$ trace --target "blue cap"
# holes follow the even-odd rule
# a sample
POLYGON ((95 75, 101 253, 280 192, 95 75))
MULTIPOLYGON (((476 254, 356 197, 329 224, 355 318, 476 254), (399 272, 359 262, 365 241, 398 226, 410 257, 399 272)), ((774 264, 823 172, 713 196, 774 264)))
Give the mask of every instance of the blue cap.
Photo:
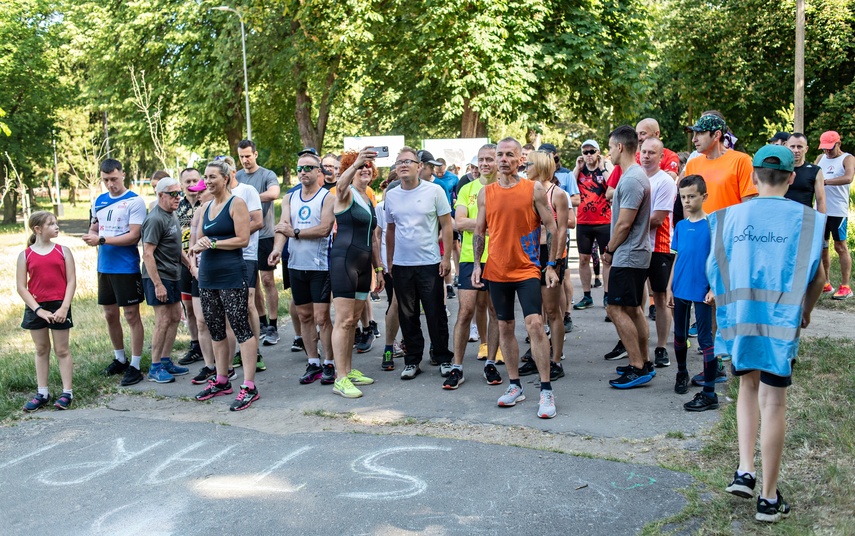
POLYGON ((753 162, 753 167, 760 168, 765 168, 794 172, 794 156, 791 150, 783 146, 777 145, 765 145, 754 155, 753 162), (770 158, 778 158, 778 163, 764 162, 770 158))

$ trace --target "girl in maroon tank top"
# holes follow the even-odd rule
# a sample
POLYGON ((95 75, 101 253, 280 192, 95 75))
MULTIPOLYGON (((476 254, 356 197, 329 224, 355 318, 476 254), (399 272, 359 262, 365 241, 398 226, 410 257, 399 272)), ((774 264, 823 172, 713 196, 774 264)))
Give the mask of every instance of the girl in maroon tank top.
POLYGON ((73 325, 71 317, 71 303, 76 287, 75 264, 69 248, 51 242, 59 233, 58 222, 52 213, 37 210, 29 219, 29 226, 32 231, 26 250, 20 253, 17 262, 17 290, 26 305, 21 328, 29 330, 36 347, 35 363, 38 392, 23 407, 24 411, 35 411, 49 404, 51 400, 48 387, 51 343, 52 337, 54 352, 58 360, 63 387, 62 395, 58 396, 54 404, 57 409, 68 409, 72 402, 72 360, 69 347, 69 330, 73 325))

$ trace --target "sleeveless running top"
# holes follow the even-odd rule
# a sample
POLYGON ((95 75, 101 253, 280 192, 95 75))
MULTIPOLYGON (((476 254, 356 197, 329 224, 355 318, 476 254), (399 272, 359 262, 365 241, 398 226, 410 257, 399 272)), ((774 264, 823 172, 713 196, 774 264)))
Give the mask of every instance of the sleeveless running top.
MULTIPOLYGON (((556 185, 552 184, 547 191, 547 201, 553 216, 553 219, 558 226, 558 218, 556 210, 553 203, 553 197, 556 190, 556 185)), ((547 230, 546 235, 546 244, 551 246, 552 240, 552 236, 547 230)), ((569 194, 559 188, 557 190, 567 197, 568 201, 568 208, 570 205, 569 194)), ((565 247, 563 251, 563 255, 558 260, 564 259, 567 255, 567 248, 565 247)), ((549 260, 547 259, 543 259, 543 264, 549 260)), ((566 227, 566 222, 563 223, 566 227)))
POLYGON ((800 203, 806 206, 813 207, 814 199, 816 177, 821 167, 808 163, 806 163, 801 166, 795 168, 795 178, 784 197, 800 203))
MULTIPOLYGON (((224 289, 241 288, 245 283, 245 264, 242 258, 242 249, 229 250, 208 249, 202 251, 198 283, 200 288, 211 289, 224 289)), ((225 240, 236 236, 234 221, 230 213, 230 207, 235 197, 231 196, 214 219, 211 219, 209 213, 212 203, 208 204, 203 215, 203 229, 207 237, 213 240, 225 240)))
POLYGON ((37 302, 60 301, 64 300, 67 283, 65 257, 62 247, 57 243, 50 252, 43 255, 36 252, 30 247, 25 250, 26 266, 29 278, 26 286, 37 302))
POLYGON ((541 269, 539 258, 541 218, 533 209, 534 182, 521 178, 517 184, 508 188, 502 188, 498 182, 485 186, 485 206, 487 226, 490 236, 490 250, 483 276, 487 281, 504 282, 517 282, 529 279, 540 279, 541 269))
MULTIPOLYGON (((294 239, 288 240, 288 268, 298 270, 323 271, 329 270, 329 262, 330 236, 314 239, 294 239)), ((322 208, 325 199, 331 192, 321 187, 309 200, 302 200, 302 188, 292 193, 290 199, 290 220, 294 229, 306 229, 320 225, 322 208)))
POLYGON ((336 213, 337 235, 332 247, 333 250, 353 247, 371 252, 372 236, 377 224, 373 206, 366 202, 360 193, 351 185, 352 193, 350 206, 342 212, 336 213))
MULTIPOLYGON (((844 185, 825 185, 826 203, 826 215, 836 217, 848 217, 850 184, 844 185)), ((835 158, 829 158, 823 155, 818 165, 823 171, 824 179, 828 180, 840 177, 845 174, 844 160, 850 153, 844 153, 835 158)))

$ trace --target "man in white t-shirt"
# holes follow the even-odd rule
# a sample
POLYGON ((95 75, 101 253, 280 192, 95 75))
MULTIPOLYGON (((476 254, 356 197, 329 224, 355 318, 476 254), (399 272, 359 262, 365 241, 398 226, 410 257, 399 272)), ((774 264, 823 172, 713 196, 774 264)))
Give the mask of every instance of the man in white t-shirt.
MULTIPOLYGON (((847 236, 850 186, 855 174, 855 157, 841 150, 841 138, 836 131, 828 131, 821 134, 819 149, 825 153, 815 161, 821 169, 824 176, 827 221, 824 235, 825 241, 831 236, 840 261, 841 283, 838 290, 831 298, 839 300, 850 298, 852 294, 849 281, 851 272, 852 263, 847 243, 847 236)), ((828 280, 822 292, 829 293, 833 291, 830 281, 830 255, 827 243, 823 250, 822 261, 828 280)))
POLYGON ((450 373, 453 354, 448 350, 449 329, 444 304, 443 279, 450 269, 453 225, 450 206, 444 190, 440 186, 419 178, 421 174, 429 175, 438 163, 429 152, 405 147, 399 152, 395 165, 401 187, 387 191, 385 199, 387 263, 391 268, 394 291, 398 304, 400 325, 406 349, 405 364, 401 377, 406 380, 414 378, 421 372, 419 366, 424 350, 424 340, 420 320, 420 302, 424 312, 432 345, 431 365, 441 364, 441 374, 450 373), (441 225, 442 253, 438 239, 441 225))

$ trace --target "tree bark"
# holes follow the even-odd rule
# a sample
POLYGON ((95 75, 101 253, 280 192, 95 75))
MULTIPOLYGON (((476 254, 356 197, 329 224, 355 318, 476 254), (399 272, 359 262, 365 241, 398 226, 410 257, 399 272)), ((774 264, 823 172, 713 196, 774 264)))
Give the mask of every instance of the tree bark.
POLYGON ((461 120, 461 138, 473 138, 486 137, 486 125, 481 119, 479 113, 471 108, 470 99, 464 99, 464 108, 461 120))
POLYGON ((12 224, 16 223, 18 198, 16 190, 10 189, 7 192, 4 198, 3 205, 3 224, 12 224))

